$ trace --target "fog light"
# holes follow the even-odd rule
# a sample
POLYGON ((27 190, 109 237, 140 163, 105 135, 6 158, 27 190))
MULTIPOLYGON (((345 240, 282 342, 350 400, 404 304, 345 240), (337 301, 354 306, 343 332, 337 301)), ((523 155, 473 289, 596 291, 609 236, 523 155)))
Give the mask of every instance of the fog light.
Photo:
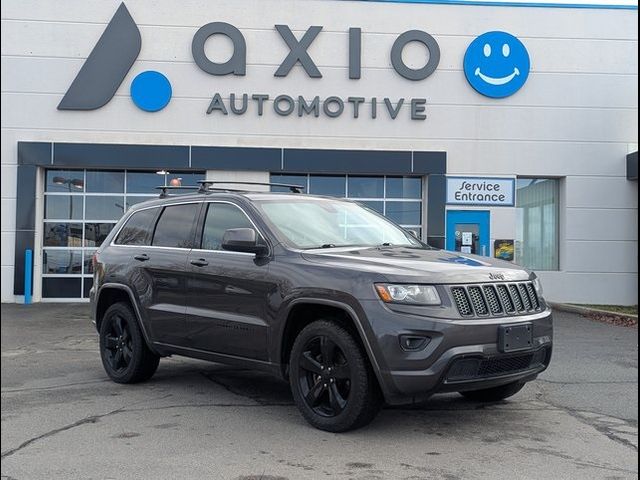
POLYGON ((424 349, 431 339, 429 337, 409 335, 400 335, 400 344, 402 349, 406 351, 418 351, 424 349))

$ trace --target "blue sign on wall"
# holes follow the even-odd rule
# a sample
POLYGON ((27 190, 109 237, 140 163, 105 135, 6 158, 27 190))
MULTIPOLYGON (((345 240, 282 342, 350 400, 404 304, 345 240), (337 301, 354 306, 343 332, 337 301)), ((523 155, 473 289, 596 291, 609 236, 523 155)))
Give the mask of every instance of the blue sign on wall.
POLYGON ((526 81, 530 70, 530 62, 529 55, 523 43, 511 34, 500 31, 491 31, 483 34, 476 38, 468 47, 464 57, 464 71, 467 79, 471 86, 482 95, 493 98, 503 98, 512 95, 520 89, 526 81))

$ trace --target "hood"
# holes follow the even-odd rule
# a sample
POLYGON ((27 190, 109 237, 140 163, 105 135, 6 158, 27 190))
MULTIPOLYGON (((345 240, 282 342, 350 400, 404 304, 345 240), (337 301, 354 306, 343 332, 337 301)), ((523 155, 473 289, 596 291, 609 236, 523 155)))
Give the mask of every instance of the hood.
POLYGON ((380 274, 386 276, 388 281, 401 282, 454 283, 472 283, 529 280, 531 273, 519 266, 505 261, 482 256, 462 254, 443 250, 390 246, 382 247, 351 247, 307 250, 302 253, 302 257, 309 262, 320 263, 329 266, 380 274))

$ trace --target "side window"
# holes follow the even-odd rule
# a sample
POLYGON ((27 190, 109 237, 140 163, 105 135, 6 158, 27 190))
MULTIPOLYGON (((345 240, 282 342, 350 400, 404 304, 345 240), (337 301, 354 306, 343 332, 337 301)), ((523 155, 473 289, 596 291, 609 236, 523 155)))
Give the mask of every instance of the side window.
POLYGON ((158 211, 156 207, 135 212, 127 221, 125 225, 119 233, 115 242, 118 245, 148 245, 150 244, 153 227, 153 222, 158 211))
POLYGON ((200 204, 184 204, 165 207, 156 225, 153 237, 152 246, 187 248, 192 248, 192 233, 196 215, 200 204))
POLYGON ((202 238, 201 248, 207 250, 221 250, 222 241, 225 230, 236 228, 255 228, 243 211, 234 205, 223 203, 209 203, 205 220, 202 238))

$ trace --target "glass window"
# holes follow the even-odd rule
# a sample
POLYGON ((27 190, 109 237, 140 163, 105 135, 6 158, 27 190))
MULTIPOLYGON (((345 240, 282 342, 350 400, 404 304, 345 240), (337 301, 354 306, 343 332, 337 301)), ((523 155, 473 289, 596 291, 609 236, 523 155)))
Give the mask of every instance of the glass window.
POLYGON ((384 177, 366 177, 348 176, 348 194, 349 198, 380 198, 384 197, 384 177))
POLYGON ((421 225, 421 202, 410 202, 406 201, 400 202, 386 202, 386 216, 396 223, 403 225, 421 225))
POLYGON ((82 247, 82 223, 68 223, 46 222, 44 225, 44 237, 43 244, 46 248, 48 246, 63 247, 82 247))
POLYGON ((83 217, 83 196, 77 195, 47 195, 45 198, 45 218, 52 219, 68 219, 81 220, 83 217))
MULTIPOLYGON (((307 192, 307 175, 272 175, 269 180, 273 183, 281 183, 293 185, 297 185, 303 187, 303 191, 307 192)), ((291 190, 286 187, 272 187, 270 191, 277 192, 288 192, 291 190)))
POLYGON ((125 225, 118 234, 115 243, 121 245, 149 245, 151 240, 153 226, 158 210, 157 208, 151 208, 136 212, 128 219, 125 225))
POLYGON ((45 192, 80 192, 84 191, 84 172, 81 170, 47 170, 46 177, 45 192))
POLYGON ((122 216, 124 212, 124 197, 120 196, 86 196, 85 199, 86 208, 85 213, 85 219, 90 220, 119 220, 122 216))
POLYGON ((92 275, 94 272, 93 264, 93 260, 92 259, 95 252, 95 250, 85 250, 84 253, 83 268, 83 272, 86 274, 92 275))
POLYGON ((79 277, 75 278, 71 277, 54 278, 46 277, 42 279, 42 296, 45 298, 80 298, 82 295, 81 278, 79 277))
POLYGON ((127 181, 126 182, 126 188, 127 194, 132 193, 158 193, 156 187, 164 185, 164 176, 160 175, 155 172, 135 172, 127 171, 126 174, 127 181))
POLYGON ((558 238, 559 208, 559 183, 557 179, 530 178, 518 178, 517 183, 516 201, 517 215, 516 251, 516 262, 524 267, 536 270, 557 270, 559 266, 559 242, 558 238))
POLYGON ((107 193, 124 193, 124 178, 125 174, 124 171, 96 171, 88 170, 86 173, 86 192, 107 193))
POLYGON ((309 179, 309 193, 316 195, 325 195, 330 196, 345 197, 346 193, 346 176, 329 176, 311 175, 309 179))
POLYGON ((354 203, 340 200, 315 198, 302 196, 298 199, 268 200, 256 200, 255 202, 275 228, 293 245, 301 249, 354 245, 363 246, 375 246, 387 243, 394 245, 419 246, 419 242, 406 232, 382 217, 354 203))
POLYGON ((52 249, 43 249, 43 273, 56 274, 65 274, 82 273, 82 250, 52 249))
POLYGON ((372 209, 381 214, 384 214, 384 202, 382 201, 361 201, 357 202, 367 207, 372 209))
POLYGON ((84 245, 88 247, 99 247, 104 241, 110 232, 113 228, 115 224, 113 223, 90 223, 88 222, 84 224, 85 226, 85 236, 84 245))
POLYGON ((192 233, 196 215, 200 204, 183 204, 179 205, 165 207, 156 225, 155 231, 153 236, 152 245, 157 246, 181 248, 191 248, 192 244, 192 233))
POLYGON ((127 195, 126 202, 126 206, 127 210, 132 207, 132 206, 149 200, 156 199, 159 197, 155 196, 133 196, 127 195))
POLYGON ((420 177, 386 177, 386 194, 387 198, 405 198, 420 199, 422 196, 422 181, 420 177))
POLYGON ((217 203, 209 203, 202 237, 201 248, 208 250, 221 250, 222 241, 224 233, 227 229, 238 228, 254 228, 252 224, 245 214, 237 207, 231 204, 217 203))

